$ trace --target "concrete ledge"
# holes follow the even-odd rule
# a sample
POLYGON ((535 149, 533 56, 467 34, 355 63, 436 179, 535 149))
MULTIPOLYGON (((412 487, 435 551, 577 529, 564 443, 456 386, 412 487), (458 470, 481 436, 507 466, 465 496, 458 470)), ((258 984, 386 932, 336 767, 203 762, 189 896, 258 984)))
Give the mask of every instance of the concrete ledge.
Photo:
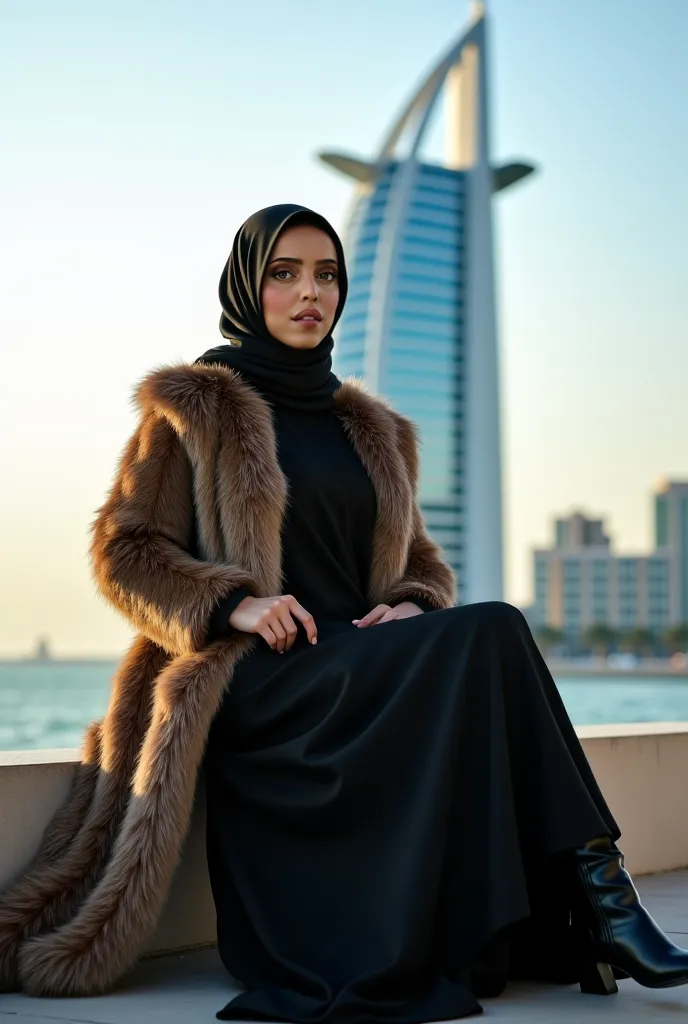
POLYGON ((688 816, 685 812, 685 780, 688 776, 688 722, 676 723, 645 723, 578 727, 577 732, 603 793, 624 834, 622 845, 629 870, 636 875, 667 871, 688 866, 688 816))
POLYGON ((583 745, 590 739, 614 739, 619 738, 674 735, 680 736, 688 733, 688 722, 643 722, 637 723, 606 724, 582 726, 576 727, 576 732, 583 745))
MULTIPOLYGON (((0 892, 29 863, 38 849, 43 832, 51 818, 67 795, 79 757, 78 749, 17 752, 0 752, 0 892)), ((145 952, 159 954, 169 951, 199 948, 216 944, 215 912, 207 871, 205 851, 205 813, 203 795, 199 789, 190 829, 174 879, 169 898, 155 934, 146 946, 145 952)))
MULTIPOLYGON (((685 813, 685 780, 688 776, 688 723, 643 723, 580 727, 577 731, 601 788, 622 829, 627 865, 633 874, 640 875, 688 867, 688 817, 685 813)), ((67 794, 78 756, 77 750, 0 752, 0 891, 30 861, 39 846, 41 835, 49 820, 67 794)), ((215 914, 205 861, 205 814, 202 796, 199 792, 189 833, 163 916, 155 933, 145 949, 150 954, 201 947, 215 943, 215 914)))

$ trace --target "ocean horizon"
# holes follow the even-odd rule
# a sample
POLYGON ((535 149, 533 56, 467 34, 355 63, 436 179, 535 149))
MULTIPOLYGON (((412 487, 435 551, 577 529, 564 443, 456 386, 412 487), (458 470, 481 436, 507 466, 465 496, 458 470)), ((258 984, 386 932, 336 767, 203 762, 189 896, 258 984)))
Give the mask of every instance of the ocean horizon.
MULTIPOLYGON (((119 659, 75 658, 42 661, 14 659, 0 660, 0 750, 8 751, 80 747, 86 727, 106 712, 111 679, 119 664, 119 659)), ((681 676, 574 677, 568 675, 555 681, 574 725, 666 721, 688 721, 688 678, 681 676)))

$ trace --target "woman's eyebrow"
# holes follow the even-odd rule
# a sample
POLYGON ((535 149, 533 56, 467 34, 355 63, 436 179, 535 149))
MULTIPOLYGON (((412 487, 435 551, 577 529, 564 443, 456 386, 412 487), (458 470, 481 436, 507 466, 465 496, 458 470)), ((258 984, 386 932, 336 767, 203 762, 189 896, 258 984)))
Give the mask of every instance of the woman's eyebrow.
MULTIPOLYGON (((285 262, 299 265, 303 265, 303 260, 298 258, 288 257, 278 257, 270 260, 270 264, 278 262, 285 262)), ((338 264, 336 259, 330 258, 329 258, 316 261, 316 265, 325 264, 331 264, 337 266, 338 264)))

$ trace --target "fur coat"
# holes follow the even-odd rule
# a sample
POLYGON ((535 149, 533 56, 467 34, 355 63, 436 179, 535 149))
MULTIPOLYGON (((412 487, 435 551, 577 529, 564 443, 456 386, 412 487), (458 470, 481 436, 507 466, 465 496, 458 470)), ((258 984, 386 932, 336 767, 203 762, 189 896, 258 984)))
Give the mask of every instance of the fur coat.
MULTIPOLYGON (((190 819, 197 777, 208 730, 237 661, 258 641, 255 635, 236 632, 226 639, 206 642, 209 619, 216 602, 241 586, 258 597, 281 593, 281 527, 288 487, 278 463, 273 423, 268 404, 233 371, 227 367, 183 364, 157 370, 144 379, 135 393, 141 419, 120 460, 114 484, 92 527, 91 555, 98 589, 139 631, 115 675, 106 717, 89 728, 70 794, 49 825, 34 862, 0 897, 0 991, 21 987, 33 995, 87 995, 108 989, 133 963, 162 910, 190 819)), ((377 504, 369 594, 370 606, 422 595, 439 609, 455 602, 454 576, 425 530, 415 499, 418 459, 414 426, 352 380, 335 392, 335 410, 373 483, 377 504)))

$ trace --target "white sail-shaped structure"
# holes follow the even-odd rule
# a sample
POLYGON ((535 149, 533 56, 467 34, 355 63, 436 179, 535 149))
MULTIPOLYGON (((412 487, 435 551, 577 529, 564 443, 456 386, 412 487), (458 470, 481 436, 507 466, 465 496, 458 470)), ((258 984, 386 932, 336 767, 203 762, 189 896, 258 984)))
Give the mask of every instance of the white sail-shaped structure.
POLYGON ((492 196, 532 172, 529 164, 513 163, 496 168, 491 162, 489 145, 486 19, 482 5, 476 3, 470 26, 426 78, 390 131, 374 162, 336 153, 322 153, 320 159, 356 181, 355 197, 345 237, 350 277, 349 299, 337 336, 335 368, 339 375, 362 375, 371 390, 388 397, 395 407, 418 423, 422 446, 420 502, 431 535, 442 545, 457 574, 462 603, 503 599, 502 489, 498 355, 493 252, 492 196), (446 118, 446 160, 440 165, 424 161, 419 155, 432 113, 444 89, 446 118))

